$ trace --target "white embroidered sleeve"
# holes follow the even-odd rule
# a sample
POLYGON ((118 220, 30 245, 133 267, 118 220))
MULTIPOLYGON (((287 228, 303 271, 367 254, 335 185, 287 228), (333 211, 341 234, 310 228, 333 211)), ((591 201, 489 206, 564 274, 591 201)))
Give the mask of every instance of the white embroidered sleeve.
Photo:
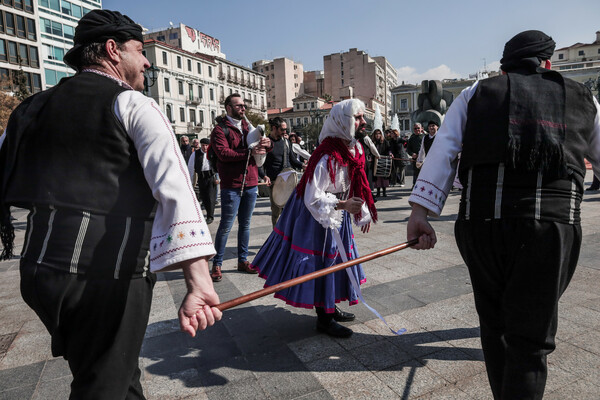
POLYGON ((303 202, 311 214, 324 228, 341 228, 342 214, 340 210, 334 209, 339 201, 334 194, 325 192, 331 183, 327 161, 329 156, 323 156, 318 162, 314 173, 313 180, 306 185, 303 202))
POLYGON ((171 128, 170 123, 153 100, 136 91, 126 91, 119 95, 115 104, 115 113, 122 122, 135 147, 147 181, 158 204, 152 231, 150 246, 150 269, 154 272, 176 263, 202 256, 208 256, 216 254, 211 236, 193 190, 188 169, 171 128))
POLYGON ((419 204, 428 209, 430 214, 436 216, 440 215, 456 174, 457 162, 457 156, 462 147, 462 140, 467 117, 468 102, 474 93, 477 86, 477 82, 470 87, 463 90, 450 107, 431 147, 427 155, 426 161, 423 165, 409 199, 409 203, 419 204))

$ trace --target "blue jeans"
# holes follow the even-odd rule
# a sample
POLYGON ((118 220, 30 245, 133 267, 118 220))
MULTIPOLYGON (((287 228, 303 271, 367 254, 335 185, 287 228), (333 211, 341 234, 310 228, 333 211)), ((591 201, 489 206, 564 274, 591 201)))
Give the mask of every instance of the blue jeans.
POLYGON ((254 209, 258 191, 257 186, 245 189, 243 195, 240 195, 240 189, 231 189, 229 188, 221 190, 221 217, 215 240, 215 247, 217 253, 213 259, 213 265, 221 266, 223 261, 224 254, 228 237, 236 215, 238 218, 238 261, 242 262, 247 260, 251 217, 254 209))

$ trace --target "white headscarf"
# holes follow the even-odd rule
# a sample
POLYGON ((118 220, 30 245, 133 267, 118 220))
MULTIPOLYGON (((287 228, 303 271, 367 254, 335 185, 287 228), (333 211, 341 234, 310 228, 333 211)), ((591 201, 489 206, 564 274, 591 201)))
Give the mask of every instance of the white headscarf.
POLYGON ((325 121, 319 137, 319 142, 321 142, 328 137, 335 137, 350 141, 352 143, 348 146, 353 148, 355 141, 354 135, 355 133, 355 115, 365 111, 365 105, 361 100, 355 99, 348 99, 334 105, 331 110, 329 116, 325 121))

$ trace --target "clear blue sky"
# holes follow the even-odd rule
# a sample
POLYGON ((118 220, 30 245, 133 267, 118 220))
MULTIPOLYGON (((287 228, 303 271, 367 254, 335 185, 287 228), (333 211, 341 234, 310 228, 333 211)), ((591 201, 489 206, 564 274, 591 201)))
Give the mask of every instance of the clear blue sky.
POLYGON ((539 29, 552 36, 557 43, 557 48, 568 46, 577 42, 590 43, 595 40, 595 32, 600 30, 600 0, 495 0, 434 0, 426 1, 404 0, 377 0, 367 1, 345 0, 296 1, 282 0, 223 0, 219 1, 191 0, 103 0, 103 8, 121 11, 148 29, 167 27, 169 22, 186 24, 219 39, 228 59, 246 66, 259 59, 271 59, 284 56, 303 63, 305 70, 323 69, 323 55, 355 48, 366 51, 372 56, 385 56, 399 72, 399 79, 412 83, 425 79, 464 77, 481 69, 485 64, 497 70, 504 43, 519 31, 530 29, 539 29))

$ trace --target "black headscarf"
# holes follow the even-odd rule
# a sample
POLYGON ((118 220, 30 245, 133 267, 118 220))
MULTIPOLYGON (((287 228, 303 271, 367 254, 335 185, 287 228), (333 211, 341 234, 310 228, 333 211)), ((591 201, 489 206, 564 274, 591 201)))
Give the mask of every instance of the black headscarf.
POLYGON ((79 59, 80 53, 84 46, 93 43, 103 43, 109 39, 113 39, 119 42, 123 42, 134 39, 143 43, 142 27, 126 16, 116 11, 104 10, 93 10, 80 19, 75 31, 74 40, 74 47, 69 50, 63 59, 66 64, 76 69, 79 59))
POLYGON ((551 37, 540 31, 534 30, 527 30, 516 35, 505 44, 502 58, 500 61, 502 70, 507 72, 516 68, 525 67, 534 64, 534 68, 540 65, 542 60, 549 60, 553 53, 556 44, 551 37))

